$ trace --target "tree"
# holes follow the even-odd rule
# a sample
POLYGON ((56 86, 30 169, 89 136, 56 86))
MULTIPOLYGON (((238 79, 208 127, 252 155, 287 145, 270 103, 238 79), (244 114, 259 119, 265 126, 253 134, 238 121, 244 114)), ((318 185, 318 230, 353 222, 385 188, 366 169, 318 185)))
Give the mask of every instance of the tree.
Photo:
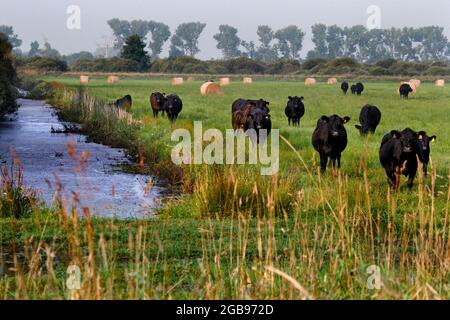
POLYGON ((283 58, 287 59, 300 60, 300 52, 302 48, 303 41, 305 34, 302 30, 296 26, 292 25, 278 31, 273 35, 278 41, 278 48, 282 54, 283 58))
POLYGON ((192 22, 188 23, 184 23, 179 25, 176 30, 171 40, 171 46, 169 55, 172 57, 180 56, 181 55, 185 55, 194 57, 200 51, 198 47, 198 39, 206 26, 207 25, 199 22, 192 22))
POLYGON ((332 25, 327 28, 327 33, 326 38, 328 50, 328 57, 330 58, 334 58, 341 57, 343 54, 344 39, 343 38, 343 31, 340 27, 336 25, 332 25))
POLYGON ((121 58, 135 61, 138 63, 140 71, 144 71, 148 70, 149 66, 149 57, 145 49, 146 46, 142 39, 139 35, 135 34, 127 38, 123 47, 121 54, 121 58))
POLYGON ((414 40, 421 42, 417 49, 417 52, 421 60, 440 60, 446 57, 446 49, 448 44, 448 40, 444 33, 444 28, 440 27, 432 26, 427 27, 422 27, 416 31, 416 36, 414 40))
POLYGON ((232 26, 226 25, 219 25, 219 33, 215 34, 214 38, 217 42, 217 48, 221 50, 225 59, 230 59, 238 57, 242 55, 241 51, 238 49, 241 44, 241 39, 237 36, 238 30, 232 26))
POLYGON ((324 58, 328 57, 327 33, 327 29, 326 25, 322 24, 316 24, 311 27, 312 31, 312 42, 313 42, 315 46, 314 50, 313 50, 308 53, 308 57, 311 58, 324 58))
POLYGON ((133 35, 137 35, 144 39, 145 39, 149 31, 150 26, 148 22, 143 20, 134 20, 130 22, 126 20, 122 20, 115 18, 107 22, 112 30, 115 37, 115 48, 120 49, 122 48, 125 42, 129 37, 133 35))
POLYGON ((259 39, 260 45, 257 50, 256 55, 257 59, 266 62, 270 62, 276 60, 278 57, 277 52, 277 48, 271 45, 274 38, 274 33, 270 26, 264 25, 260 25, 257 29, 257 34, 259 39))
POLYGON ((241 42, 242 48, 243 46, 246 51, 245 52, 245 56, 246 56, 251 59, 256 59, 257 55, 255 43, 252 41, 246 42, 248 41, 243 41, 241 42))
POLYGON ((15 112, 17 109, 17 105, 15 101, 16 97, 16 90, 14 84, 16 79, 16 75, 15 70, 13 66, 11 54, 13 48, 11 44, 9 43, 8 38, 5 34, 0 33, 0 118, 4 116, 5 114, 15 112))
POLYGON ((157 59, 162 51, 163 46, 166 41, 170 38, 171 34, 169 26, 163 23, 153 21, 148 22, 149 31, 151 34, 151 39, 148 46, 151 51, 151 59, 153 60, 157 59))
POLYGON ((72 65, 75 63, 80 60, 92 60, 94 59, 94 55, 91 53, 86 51, 82 51, 80 52, 74 53, 63 57, 63 60, 67 62, 68 65, 72 65))
POLYGON ((14 31, 12 26, 0 25, 0 33, 2 33, 7 36, 6 37, 8 41, 11 45, 13 49, 21 46, 22 42, 22 40, 18 38, 18 35, 13 33, 15 32, 14 31))
POLYGON ((28 53, 28 56, 31 57, 39 56, 40 52, 40 46, 38 42, 36 41, 32 41, 30 45, 30 49, 28 53))
POLYGON ((61 55, 60 54, 56 49, 52 48, 49 42, 47 41, 45 41, 43 50, 40 50, 40 56, 55 59, 61 59, 61 55))

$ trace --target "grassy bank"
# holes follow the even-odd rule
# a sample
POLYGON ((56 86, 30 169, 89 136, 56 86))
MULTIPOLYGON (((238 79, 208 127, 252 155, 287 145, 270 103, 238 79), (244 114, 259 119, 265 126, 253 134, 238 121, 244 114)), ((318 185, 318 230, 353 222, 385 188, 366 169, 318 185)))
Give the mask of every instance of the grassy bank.
MULTIPOLYGON (((450 164, 448 119, 450 91, 425 83, 409 101, 398 99, 395 82, 367 82, 367 91, 362 97, 342 96, 337 88, 324 85, 309 87, 293 82, 265 82, 246 87, 236 83, 226 88, 223 96, 200 97, 199 82, 189 82, 181 87, 170 87, 167 81, 127 80, 109 87, 104 79, 95 79, 85 89, 88 95, 104 101, 112 101, 126 94, 133 95, 132 119, 138 122, 132 126, 128 116, 114 123, 100 103, 88 116, 78 114, 94 138, 97 131, 105 132, 96 139, 114 138, 110 144, 120 138, 129 150, 139 150, 143 164, 169 169, 163 164, 171 149, 170 132, 175 128, 192 129, 193 121, 202 120, 204 128, 230 128, 230 104, 237 97, 264 97, 271 102, 273 125, 289 143, 280 142, 280 174, 270 177, 261 176, 256 166, 188 166, 179 168, 186 193, 164 209, 158 219, 135 221, 100 220, 90 216, 88 210, 59 207, 49 212, 34 206, 32 216, 20 219, 10 217, 0 219, 2 247, 8 260, 3 269, 14 268, 0 279, 0 296, 6 298, 146 298, 150 299, 189 298, 250 298, 273 299, 320 298, 328 299, 415 298, 449 298, 447 283, 450 278, 449 206, 450 202, 449 173, 450 164), (438 140, 432 146, 431 176, 423 177, 420 172, 413 191, 408 192, 404 186, 399 194, 389 192, 384 173, 378 162, 378 148, 382 135, 394 128, 408 127, 438 135, 438 140), (321 175, 317 169, 319 159, 310 145, 310 138, 316 121, 321 115, 334 113, 353 118, 347 128, 350 143, 343 155, 343 166, 340 172, 321 175), (177 124, 170 125, 166 118, 152 119, 148 99, 149 94, 156 90, 179 93, 185 103, 177 124), (366 103, 376 104, 384 114, 379 129, 373 136, 362 138, 354 127, 361 107, 366 103), (299 128, 288 127, 283 113, 287 95, 304 95, 307 110, 299 128), (79 265, 82 275, 82 289, 71 293, 66 288, 66 268, 71 263, 79 265), (372 265, 379 267, 383 287, 379 290, 369 289, 367 268, 372 265)), ((78 107, 89 103, 68 104, 75 96, 58 98, 67 115, 89 109, 78 107)), ((72 78, 46 79, 58 81, 75 90, 79 84, 72 78)))

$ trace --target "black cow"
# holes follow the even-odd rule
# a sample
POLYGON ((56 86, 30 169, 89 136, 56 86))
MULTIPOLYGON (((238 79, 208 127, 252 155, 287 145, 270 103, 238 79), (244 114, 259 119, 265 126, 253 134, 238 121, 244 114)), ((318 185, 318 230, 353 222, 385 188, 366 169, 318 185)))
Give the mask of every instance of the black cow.
POLYGON ((125 109, 126 111, 130 111, 132 106, 132 97, 129 95, 127 95, 115 101, 114 104, 117 108, 125 109))
POLYGON ((256 107, 253 103, 248 103, 244 107, 240 109, 233 112, 232 117, 232 121, 233 129, 243 129, 246 133, 249 129, 253 129, 256 134, 256 140, 258 144, 260 140, 260 130, 265 129, 268 136, 272 126, 270 114, 263 108, 256 107))
POLYGON ((156 93, 152 93, 150 97, 150 102, 153 113, 154 118, 158 117, 158 113, 161 112, 162 112, 164 116, 164 106, 167 100, 165 96, 165 93, 155 92, 156 93))
POLYGON ((351 92, 353 95, 356 94, 356 85, 352 85, 350 89, 351 89, 351 92))
POLYGON ((421 157, 420 161, 422 162, 423 166, 423 170, 425 177, 427 174, 427 168, 430 158, 430 142, 432 142, 436 140, 436 136, 435 135, 431 136, 428 136, 425 131, 419 131, 418 134, 419 146, 421 149, 421 157))
POLYGON ((399 87, 399 93, 401 98, 403 98, 408 99, 409 93, 412 92, 413 92, 413 90, 409 84, 405 83, 399 87))
POLYGON ((303 103, 304 97, 296 97, 298 96, 293 97, 289 96, 288 99, 289 99, 287 105, 285 109, 285 113, 288 118, 289 127, 292 121, 293 126, 299 126, 300 122, 300 120, 303 116, 305 112, 305 107, 303 103))
POLYGON ((361 125, 355 125, 355 127, 359 130, 361 135, 365 135, 369 132, 374 133, 381 120, 381 113, 379 109, 375 106, 371 105, 365 105, 361 110, 360 114, 359 119, 361 125))
POLYGON ((264 110, 268 113, 270 113, 270 110, 268 106, 269 106, 270 102, 266 101, 262 98, 258 100, 246 99, 244 99, 240 98, 233 102, 232 106, 232 110, 233 114, 236 111, 244 109, 249 103, 252 104, 258 108, 260 108, 264 110))
POLYGON ((364 86, 361 82, 357 82, 359 83, 356 83, 355 91, 358 96, 361 95, 364 90, 364 86))
POLYGON ((314 131, 312 137, 312 144, 316 151, 320 153, 321 171, 325 173, 328 160, 329 157, 332 162, 332 166, 334 169, 336 160, 337 160, 339 169, 341 164, 340 160, 341 158, 341 154, 345 149, 347 145, 347 133, 344 124, 351 120, 348 116, 342 118, 337 115, 330 116, 332 117, 323 116, 318 120, 316 129, 314 131))
POLYGON ((341 88, 341 89, 345 95, 346 95, 349 88, 349 86, 348 82, 344 81, 343 83, 342 81, 341 88))
POLYGON ((183 104, 182 101, 179 96, 175 94, 171 94, 166 97, 166 100, 163 108, 171 122, 175 122, 178 116, 182 109, 183 104))
POLYGON ((417 156, 422 159, 422 153, 419 146, 418 137, 418 133, 406 127, 402 132, 395 130, 383 137, 379 152, 380 162, 387 174, 389 185, 396 190, 399 190, 401 173, 402 174, 408 177, 407 185, 409 189, 411 189, 417 172, 418 165, 417 156))

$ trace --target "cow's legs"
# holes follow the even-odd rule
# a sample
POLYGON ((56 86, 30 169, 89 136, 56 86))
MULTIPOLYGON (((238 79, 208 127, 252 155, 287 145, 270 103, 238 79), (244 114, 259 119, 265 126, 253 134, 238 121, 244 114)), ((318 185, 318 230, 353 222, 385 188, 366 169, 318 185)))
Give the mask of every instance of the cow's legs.
POLYGON ((320 153, 321 170, 323 174, 324 173, 325 173, 328 160, 328 158, 326 154, 322 153, 320 153))
POLYGON ((423 172, 424 176, 427 176, 427 169, 428 163, 423 163, 423 172))

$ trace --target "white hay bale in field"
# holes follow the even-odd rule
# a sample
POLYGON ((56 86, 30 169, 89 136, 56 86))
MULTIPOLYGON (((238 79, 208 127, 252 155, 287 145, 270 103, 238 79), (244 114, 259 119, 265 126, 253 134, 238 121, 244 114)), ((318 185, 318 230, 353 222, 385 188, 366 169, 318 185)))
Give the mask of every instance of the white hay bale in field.
POLYGON ((220 86, 228 86, 230 83, 230 78, 221 78, 220 81, 220 86))
POLYGON ((179 85, 183 85, 184 81, 183 78, 179 77, 175 77, 177 78, 173 78, 172 81, 172 85, 175 86, 179 85))
POLYGON ((253 83, 253 79, 249 77, 244 77, 243 79, 243 83, 246 84, 251 84, 253 83))
POLYGON ((445 85, 445 80, 443 79, 438 79, 440 80, 436 80, 435 85, 438 87, 444 87, 445 85))
POLYGON ((329 78, 327 82, 329 86, 330 85, 333 85, 337 83, 338 82, 336 78, 329 78))
POLYGON ((114 84, 119 82, 119 77, 117 76, 108 76, 107 81, 108 84, 114 84))
POLYGON ((200 89, 201 95, 205 96, 208 95, 217 94, 221 94, 223 93, 219 85, 220 84, 218 84, 214 82, 205 82, 201 87, 200 89))
POLYGON ((312 78, 306 78, 305 81, 305 85, 310 86, 312 86, 316 84, 316 79, 312 78))
POLYGON ((80 84, 88 84, 89 82, 89 76, 87 76, 81 75, 80 78, 80 84))
POLYGON ((410 86, 414 93, 417 92, 417 86, 414 84, 416 83, 403 81, 398 85, 397 92, 400 93, 400 89, 401 85, 406 84, 408 84, 410 86))
POLYGON ((421 80, 417 79, 410 79, 409 82, 414 84, 416 87, 417 88, 419 88, 421 85, 421 80))

